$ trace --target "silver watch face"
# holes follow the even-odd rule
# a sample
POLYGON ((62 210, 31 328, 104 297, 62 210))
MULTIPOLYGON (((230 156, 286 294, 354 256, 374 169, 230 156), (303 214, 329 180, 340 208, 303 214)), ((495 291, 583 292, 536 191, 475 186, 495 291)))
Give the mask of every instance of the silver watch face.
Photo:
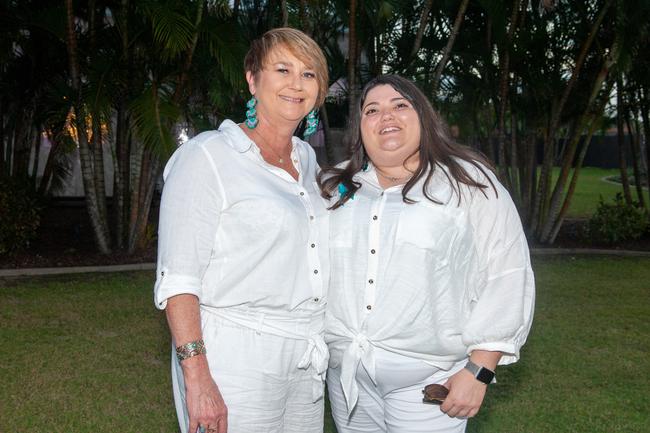
POLYGON ((471 361, 468 361, 465 367, 468 370, 474 375, 476 379, 486 384, 490 384, 495 376, 494 372, 484 367, 479 366, 471 361))
POLYGON ((482 367, 475 376, 477 380, 478 380, 486 384, 490 384, 494 378, 495 374, 494 372, 486 368, 482 367))

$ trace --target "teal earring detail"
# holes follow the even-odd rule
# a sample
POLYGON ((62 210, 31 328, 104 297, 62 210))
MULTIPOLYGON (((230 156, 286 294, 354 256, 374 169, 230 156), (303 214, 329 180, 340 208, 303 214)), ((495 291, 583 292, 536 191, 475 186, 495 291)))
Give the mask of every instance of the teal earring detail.
POLYGON ((245 104, 248 109, 246 112, 246 119, 245 124, 249 129, 253 129, 258 125, 258 120, 256 115, 257 113, 255 107, 257 104, 257 100, 253 95, 249 101, 245 104))
POLYGON ((310 111, 306 118, 306 128, 304 132, 304 140, 315 133, 317 129, 319 121, 316 114, 317 112, 315 108, 314 110, 310 111))

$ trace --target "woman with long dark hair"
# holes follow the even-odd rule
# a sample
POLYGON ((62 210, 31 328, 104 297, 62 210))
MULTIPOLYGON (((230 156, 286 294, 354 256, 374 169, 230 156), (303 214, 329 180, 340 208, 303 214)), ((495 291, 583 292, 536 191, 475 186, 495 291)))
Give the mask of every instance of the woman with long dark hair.
POLYGON ((534 283, 527 244, 515 206, 483 156, 452 141, 446 126, 422 92, 411 82, 398 76, 386 75, 373 79, 364 89, 350 130, 350 160, 320 173, 319 181, 324 197, 331 200, 330 235, 331 278, 325 338, 330 350, 328 385, 333 415, 339 432, 464 432, 467 418, 477 414, 497 365, 515 362, 530 329, 534 304, 534 283), (443 385, 449 393, 439 406, 424 404, 422 390, 431 383, 443 385))

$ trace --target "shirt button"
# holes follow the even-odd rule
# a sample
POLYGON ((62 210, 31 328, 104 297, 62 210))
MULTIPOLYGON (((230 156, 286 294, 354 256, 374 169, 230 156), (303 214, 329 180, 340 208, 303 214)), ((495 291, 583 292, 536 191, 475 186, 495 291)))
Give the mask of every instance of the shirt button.
POLYGON ((311 219, 309 220, 311 220, 315 219, 314 218, 313 214, 312 216, 311 214, 309 218, 311 219))
POLYGON ((373 279, 369 279, 368 282, 369 284, 373 284, 374 282, 374 280, 373 279))
POLYGON ((304 192, 301 191, 299 194, 302 196, 304 196, 304 192))
POLYGON ((313 272, 314 274, 318 274, 318 270, 316 268, 313 272))
POLYGON ((163 276, 165 275, 164 271, 161 271, 160 275, 163 276))
POLYGON ((370 250, 371 254, 375 254, 376 252, 376 250, 374 249, 372 249, 370 250))
POLYGON ((315 248, 315 244, 312 243, 311 246, 311 248, 315 248))
POLYGON ((319 300, 319 298, 314 298, 313 300, 314 302, 318 302, 319 300))
POLYGON ((372 219, 375 220, 379 219, 378 218, 375 214, 372 219))
POLYGON ((368 305, 366 306, 367 310, 371 310, 372 308, 372 306, 370 305, 368 305))

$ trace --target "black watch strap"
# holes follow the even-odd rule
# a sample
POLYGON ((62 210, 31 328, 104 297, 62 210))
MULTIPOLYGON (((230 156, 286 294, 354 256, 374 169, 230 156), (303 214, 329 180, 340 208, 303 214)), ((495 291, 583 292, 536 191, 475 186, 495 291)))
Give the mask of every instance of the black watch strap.
POLYGON ((495 377, 495 372, 484 367, 478 365, 469 360, 468 361, 464 368, 471 372, 475 378, 483 383, 488 384, 492 383, 495 377))

